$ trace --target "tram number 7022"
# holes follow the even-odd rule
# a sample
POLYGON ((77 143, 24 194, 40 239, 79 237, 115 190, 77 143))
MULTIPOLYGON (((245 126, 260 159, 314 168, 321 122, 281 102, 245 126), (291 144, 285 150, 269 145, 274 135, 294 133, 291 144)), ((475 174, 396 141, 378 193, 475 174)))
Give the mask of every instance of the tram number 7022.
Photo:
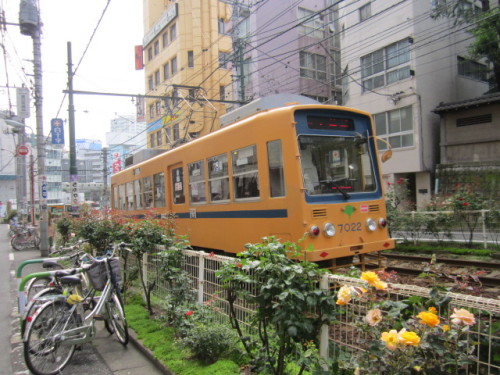
POLYGON ((362 230, 362 226, 361 222, 356 222, 354 223, 350 223, 338 224, 339 231, 340 233, 345 232, 351 232, 360 231, 362 230))

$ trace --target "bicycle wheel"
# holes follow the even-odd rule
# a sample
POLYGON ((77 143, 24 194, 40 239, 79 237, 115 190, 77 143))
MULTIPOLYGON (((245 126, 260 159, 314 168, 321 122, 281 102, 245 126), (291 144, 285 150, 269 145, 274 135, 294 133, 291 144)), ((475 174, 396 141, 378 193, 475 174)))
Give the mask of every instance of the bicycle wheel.
POLYGON ((25 289, 27 296, 27 302, 29 303, 33 298, 37 294, 41 291, 48 288, 56 285, 56 283, 52 277, 36 277, 29 280, 26 284, 25 289))
POLYGON ((114 290, 106 303, 107 317, 110 321, 116 335, 121 344, 127 345, 129 341, 129 337, 127 324, 123 307, 123 303, 121 298, 114 290))
POLYGON ((65 302, 56 300, 41 307, 32 322, 27 328, 26 339, 24 342, 24 356, 26 364, 31 372, 36 375, 51 375, 60 374, 60 372, 67 364, 71 358, 75 350, 75 344, 66 345, 64 341, 64 331, 78 326, 78 320, 74 310, 71 310, 65 302))
POLYGON ((49 301, 48 296, 53 295, 59 295, 62 293, 62 289, 59 287, 53 287, 49 288, 43 289, 37 293, 31 298, 26 306, 25 311, 21 319, 20 327, 21 337, 23 337, 27 324, 31 322, 34 318, 35 312, 45 303, 49 301))
POLYGON ((17 235, 11 238, 11 246, 14 250, 19 251, 25 249, 27 246, 27 244, 23 237, 17 235))

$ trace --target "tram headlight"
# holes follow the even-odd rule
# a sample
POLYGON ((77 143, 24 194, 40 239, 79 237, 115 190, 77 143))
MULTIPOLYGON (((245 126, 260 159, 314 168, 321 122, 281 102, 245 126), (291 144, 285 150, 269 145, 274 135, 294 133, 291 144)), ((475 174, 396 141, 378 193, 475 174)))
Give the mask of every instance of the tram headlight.
POLYGON ((319 227, 315 225, 311 226, 311 227, 309 231, 311 235, 311 236, 316 237, 319 235, 320 231, 319 227))
POLYGON ((368 218, 366 222, 367 229, 371 232, 375 231, 377 228, 377 224, 375 220, 371 218, 368 218))
POLYGON ((324 226, 324 232, 327 237, 332 237, 336 234, 336 230, 335 226, 331 223, 326 223, 324 226))
POLYGON ((380 218, 378 222, 378 223, 381 228, 385 228, 387 225, 387 220, 384 218, 380 218))

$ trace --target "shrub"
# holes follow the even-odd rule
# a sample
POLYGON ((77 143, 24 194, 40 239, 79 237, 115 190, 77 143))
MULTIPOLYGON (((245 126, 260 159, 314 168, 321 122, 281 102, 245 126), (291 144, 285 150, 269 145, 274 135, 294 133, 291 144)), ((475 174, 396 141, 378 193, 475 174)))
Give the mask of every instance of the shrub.
POLYGON ((181 344, 192 351, 196 358, 206 363, 213 363, 220 359, 222 356, 227 354, 231 351, 238 339, 236 334, 232 329, 227 326, 219 324, 198 324, 188 331, 186 336, 181 339, 181 344))

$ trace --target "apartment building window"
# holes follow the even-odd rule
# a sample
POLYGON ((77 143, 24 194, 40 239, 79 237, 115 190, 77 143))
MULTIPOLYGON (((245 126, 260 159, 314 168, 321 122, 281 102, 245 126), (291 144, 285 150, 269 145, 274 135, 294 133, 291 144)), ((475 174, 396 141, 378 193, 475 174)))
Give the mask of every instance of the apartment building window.
POLYGON ((169 36, 168 31, 165 31, 162 35, 162 47, 165 48, 168 46, 169 42, 169 36))
POLYGON ((370 17, 371 17, 371 3, 368 3, 359 8, 359 18, 360 22, 362 22, 370 17))
POLYGON ((158 69, 156 72, 155 70, 154 77, 154 81, 155 87, 159 85, 161 81, 160 80, 160 72, 158 69))
POLYGON ((223 69, 227 69, 227 64, 230 60, 230 56, 229 53, 219 51, 219 67, 223 69))
POLYGON ((164 80, 168 79, 169 75, 169 63, 167 63, 163 65, 163 70, 164 80))
MULTIPOLYGON (((377 114, 374 115, 374 119, 375 123, 377 136, 388 142, 394 148, 402 148, 414 146, 414 140, 413 117, 412 107, 408 106, 390 111, 377 114)), ((389 147, 383 142, 378 142, 378 146, 380 150, 384 150, 389 147)))
POLYGON ((153 148, 155 147, 155 142, 156 138, 155 133, 151 133, 150 136, 150 147, 153 148))
POLYGON ((174 75, 177 73, 177 57, 175 57, 171 60, 170 65, 171 63, 171 74, 174 75))
POLYGON ((317 38, 324 38, 324 23, 320 17, 320 15, 313 11, 298 7, 298 20, 300 24, 299 29, 299 34, 317 38))
POLYGON ((179 139, 180 135, 179 124, 175 124, 173 127, 173 139, 174 141, 178 139, 179 139))
POLYGON ((148 79, 148 88, 150 91, 154 89, 153 76, 149 76, 148 79))
POLYGON ((224 100, 226 97, 225 90, 225 86, 220 86, 219 88, 220 100, 224 100))
POLYGON ((340 62, 340 51, 336 50, 330 50, 329 63, 330 61, 330 84, 332 85, 339 86, 342 84, 341 80, 342 76, 340 62))
POLYGON ((194 55, 193 51, 188 51, 187 55, 188 63, 188 67, 190 68, 194 67, 194 55))
POLYGON ((159 53, 159 40, 155 41, 153 46, 154 48, 154 56, 157 56, 159 53))
POLYGON ((226 34, 226 26, 225 22, 223 18, 219 18, 218 21, 218 30, 219 34, 226 34))
POLYGON ((171 25, 170 32, 170 42, 174 41, 176 39, 177 35, 176 29, 176 25, 175 23, 172 27, 171 25))
POLYGON ((156 142, 158 146, 161 146, 162 144, 162 134, 161 130, 156 132, 156 142))
POLYGON ((326 81, 326 56, 300 51, 300 76, 305 78, 309 78, 321 81, 326 81))
POLYGON ((156 111, 156 115, 159 116, 161 115, 161 102, 159 101, 158 100, 155 104, 156 111))
POLYGON ((478 80, 482 81, 487 82, 487 73, 488 69, 486 65, 476 62, 472 60, 457 56, 458 71, 458 75, 478 80))
POLYGON ((149 47, 148 50, 148 61, 151 61, 153 58, 153 51, 152 47, 149 47))
POLYGON ((361 73, 362 77, 363 91, 374 89, 411 77, 410 60, 410 51, 411 39, 408 38, 392 44, 367 55, 361 57, 361 73))
POLYGON ((155 108, 154 104, 151 104, 149 107, 149 115, 151 119, 155 117, 155 108))

